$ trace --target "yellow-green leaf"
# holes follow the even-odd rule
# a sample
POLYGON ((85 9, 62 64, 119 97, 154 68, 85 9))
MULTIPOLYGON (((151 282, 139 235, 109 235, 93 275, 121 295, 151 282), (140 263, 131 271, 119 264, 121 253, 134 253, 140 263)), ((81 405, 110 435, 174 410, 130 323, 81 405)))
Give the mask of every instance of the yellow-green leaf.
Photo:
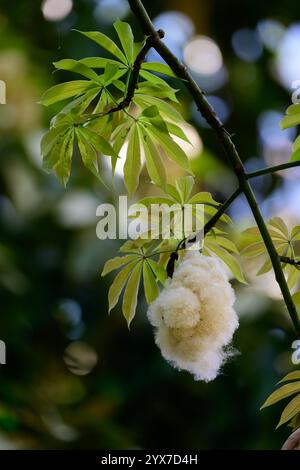
POLYGON ((128 23, 118 20, 114 23, 114 27, 117 32, 119 38, 123 49, 127 58, 129 63, 132 63, 133 57, 133 46, 134 40, 131 28, 129 24, 128 23))
POLYGON ((66 100, 66 99, 83 94, 87 90, 95 85, 94 83, 88 80, 76 80, 74 81, 67 82, 60 84, 56 85, 47 90, 41 97, 40 104, 47 106, 51 105, 60 101, 66 100))
POLYGON ((296 382, 294 382, 286 384, 282 386, 271 394, 264 403, 261 407, 261 409, 265 408, 272 405, 285 398, 298 392, 300 392, 300 381, 296 382))
POLYGON ((107 261, 104 266, 103 270, 101 274, 102 277, 114 270, 118 269, 122 266, 123 266, 136 259, 136 255, 127 255, 120 257, 116 257, 107 261))
POLYGON ((125 318, 129 327, 131 322, 134 318, 137 304, 137 299, 140 281, 142 267, 143 263, 139 262, 134 268, 131 273, 126 286, 124 293, 122 307, 122 311, 125 318))
POLYGON ((129 141, 127 149, 126 160, 124 166, 124 180, 126 188, 130 197, 135 193, 138 186, 141 169, 141 159, 140 142, 138 130, 135 124, 130 133, 129 141))
POLYGON ((126 58, 122 52, 116 44, 108 37, 102 33, 97 31, 94 31, 86 32, 75 30, 76 31, 85 36, 94 42, 95 42, 103 48, 119 59, 119 60, 125 64, 127 63, 126 58))
POLYGON ((300 370, 296 370, 289 373, 282 379, 277 383, 279 383, 286 382, 292 380, 300 380, 300 370))
POLYGON ((283 424, 289 421, 296 415, 300 412, 300 394, 299 394, 290 401, 288 405, 284 409, 279 422, 276 428, 276 429, 282 425, 283 424))
POLYGON ((155 300, 159 293, 159 290, 155 277, 148 261, 146 260, 147 261, 143 263, 143 276, 144 288, 146 300, 148 304, 155 300))
POLYGON ((118 301, 122 291, 131 272, 135 266, 138 262, 139 261, 132 261, 125 266, 116 276, 114 280, 109 289, 108 296, 109 308, 109 312, 114 308, 118 301))

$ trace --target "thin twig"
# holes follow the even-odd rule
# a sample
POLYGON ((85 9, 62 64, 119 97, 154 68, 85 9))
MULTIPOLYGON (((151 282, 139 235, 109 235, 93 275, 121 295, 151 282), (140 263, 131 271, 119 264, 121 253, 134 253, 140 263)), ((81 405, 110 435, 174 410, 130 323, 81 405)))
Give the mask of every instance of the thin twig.
MULTIPOLYGON (((185 67, 159 38, 153 46, 160 55, 179 78, 183 79, 183 82, 193 98, 197 106, 202 115, 215 132, 222 146, 234 172, 239 182, 240 189, 244 193, 263 239, 272 264, 276 279, 279 285, 288 311, 298 336, 300 336, 300 320, 283 272, 280 260, 265 222, 259 208, 251 186, 247 179, 246 173, 242 162, 229 133, 205 97, 204 94, 185 67)), ((155 33, 155 29, 141 1, 142 0, 128 0, 130 6, 132 11, 135 15, 145 35, 151 35, 155 33)))
POLYGON ((280 171, 295 167, 300 166, 300 160, 296 161, 295 161, 282 164, 270 167, 263 168, 263 169, 252 172, 246 174, 246 178, 249 179, 260 176, 268 174, 272 174, 277 172, 280 171))
POLYGON ((300 267, 300 261, 298 261, 292 258, 284 256, 280 256, 280 261, 285 264, 289 264, 296 267, 300 267))

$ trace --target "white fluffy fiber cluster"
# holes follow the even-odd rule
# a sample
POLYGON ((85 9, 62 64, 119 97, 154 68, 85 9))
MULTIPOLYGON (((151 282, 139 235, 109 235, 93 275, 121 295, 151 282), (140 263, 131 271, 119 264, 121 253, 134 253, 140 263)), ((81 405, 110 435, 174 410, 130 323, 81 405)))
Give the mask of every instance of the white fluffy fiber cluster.
POLYGON ((156 300, 149 305, 148 316, 150 322, 155 328, 156 343, 160 349, 163 356, 176 368, 186 370, 193 374, 196 380, 211 381, 216 377, 222 365, 232 353, 228 349, 234 332, 238 326, 238 318, 234 309, 235 294, 228 280, 228 273, 222 262, 217 258, 205 256, 195 251, 188 251, 182 261, 175 270, 174 275, 156 300))

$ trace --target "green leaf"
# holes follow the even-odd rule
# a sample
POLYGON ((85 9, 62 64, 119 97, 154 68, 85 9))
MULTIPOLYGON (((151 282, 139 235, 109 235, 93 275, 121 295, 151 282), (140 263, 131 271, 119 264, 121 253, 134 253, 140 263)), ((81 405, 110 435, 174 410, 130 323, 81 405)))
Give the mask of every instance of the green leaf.
POLYGON ((289 234, 288 229, 284 221, 279 217, 273 217, 269 222, 269 224, 275 228, 283 237, 284 240, 289 239, 289 234))
POLYGON ((156 62, 144 62, 142 65, 142 69, 147 70, 149 70, 153 72, 159 73, 172 77, 177 77, 168 65, 162 63, 156 62))
POLYGON ((178 165, 187 170, 190 170, 190 167, 188 158, 180 146, 173 141, 171 137, 167 134, 161 131, 155 126, 148 127, 149 132, 164 150, 167 156, 178 164, 178 165))
POLYGON ((139 200, 137 204, 142 204, 146 206, 148 209, 153 204, 166 204, 170 205, 174 204, 174 201, 166 197, 154 196, 148 196, 150 197, 141 198, 143 199, 139 200))
POLYGON ((119 64, 112 64, 108 63, 105 68, 104 72, 103 79, 105 86, 107 86, 113 82, 115 82, 127 72, 127 70, 123 68, 120 68, 119 64))
POLYGON ((174 89, 163 79, 162 78, 155 75, 150 72, 143 70, 140 71, 140 76, 155 86, 162 86, 165 91, 169 90, 169 92, 173 97, 174 93, 174 89))
POLYGON ((261 275, 271 270, 272 268, 272 263, 270 259, 268 258, 262 266, 257 273, 257 276, 261 275))
POLYGON ((87 66, 87 67, 94 68, 105 69, 105 67, 109 64, 113 65, 117 65, 121 68, 122 67, 126 70, 127 70, 127 66, 120 62, 113 59, 98 57, 86 57, 88 58, 83 58, 78 61, 79 62, 87 66))
POLYGON ((59 158, 58 162, 54 165, 55 172, 58 178, 65 187, 67 183, 70 175, 72 157, 73 151, 74 133, 74 129, 72 129, 67 132, 62 142, 59 154, 59 158))
POLYGON ((133 57, 133 47, 134 39, 132 31, 130 26, 128 23, 118 20, 114 23, 114 27, 117 32, 119 38, 123 49, 127 58, 129 63, 132 63, 133 57))
POLYGON ((277 383, 279 383, 286 382, 292 380, 300 380, 300 370, 296 370, 289 373, 282 379, 277 383))
POLYGON ((291 239, 295 241, 296 241, 300 240, 300 226, 296 226, 292 229, 291 234, 291 239))
POLYGON ((165 121, 166 126, 169 133, 178 137, 191 145, 192 145, 190 141, 182 129, 183 128, 181 128, 175 124, 167 121, 165 121))
POLYGON ((287 109, 286 112, 287 115, 291 115, 300 114, 300 108, 299 103, 298 103, 290 105, 287 109))
POLYGON ((153 260, 149 258, 148 257, 148 262, 158 281, 159 280, 163 286, 167 278, 167 274, 166 269, 163 268, 163 267, 153 260))
POLYGON ((154 301, 157 297, 159 293, 159 289, 154 275, 150 265, 147 260, 143 264, 143 278, 145 295, 147 303, 149 304, 154 301))
POLYGON ((262 242, 257 242, 250 244, 243 249, 242 254, 243 256, 248 257, 252 257, 261 255, 266 253, 266 249, 264 243, 262 242))
POLYGON ((224 248, 229 251, 233 252, 231 253, 239 254, 239 251, 236 246, 232 241, 227 238, 219 236, 215 236, 217 237, 213 237, 210 241, 210 243, 216 244, 224 248))
POLYGON ((293 288, 297 282, 300 274, 300 272, 296 267, 289 265, 286 269, 288 273, 287 283, 290 290, 293 289, 293 288))
POLYGON ((132 261, 136 259, 136 255, 129 255, 131 254, 120 257, 116 257, 112 259, 109 259, 105 264, 103 270, 101 274, 102 277, 111 272, 112 271, 116 270, 132 261))
POLYGON ((188 202, 190 204, 209 204, 215 206, 219 206, 220 204, 212 198, 211 194, 208 192, 199 192, 191 197, 188 202))
POLYGON ((160 98, 167 98, 172 101, 177 102, 178 102, 176 95, 176 90, 169 86, 170 85, 163 86, 162 83, 158 84, 159 83, 150 83, 149 81, 139 82, 139 87, 136 92, 136 94, 149 95, 152 97, 154 96, 160 98))
POLYGON ((72 81, 56 85, 47 90, 43 95, 39 103, 43 105, 48 106, 63 100, 76 96, 80 95, 94 86, 93 82, 86 80, 78 80, 72 81))
POLYGON ((182 205, 183 204, 185 204, 188 200, 192 191, 194 184, 194 178, 191 176, 184 176, 177 180, 176 183, 176 188, 180 196, 182 205))
POLYGON ((138 125, 139 132, 142 134, 142 138, 144 147, 146 162, 146 166, 150 177, 159 187, 164 188, 166 184, 166 176, 165 167, 157 150, 156 147, 151 139, 151 137, 145 129, 138 125))
POLYGON ((131 131, 128 145, 127 149, 126 160, 124 166, 124 180, 126 188, 130 197, 135 193, 139 183, 139 179, 141 168, 140 142, 138 130, 136 125, 134 125, 131 131))
POLYGON ((296 305, 300 305, 300 291, 297 292, 292 295, 293 300, 295 304, 296 305))
POLYGON ((172 184, 167 184, 165 189, 166 193, 170 195, 175 201, 181 203, 181 198, 179 193, 175 187, 176 186, 170 185, 172 184))
POLYGON ((78 129, 80 129, 80 133, 85 137, 87 141, 95 147, 95 149, 104 155, 112 156, 114 159, 118 159, 118 155, 114 150, 110 143, 106 140, 98 133, 94 131, 92 131, 86 127, 82 127, 78 129))
POLYGON ((87 78, 98 81, 99 77, 95 71, 94 71, 86 65, 79 61, 78 61, 71 59, 65 59, 58 61, 53 63, 53 64, 56 68, 57 69, 69 71, 85 76, 87 78))
POLYGON ((297 149, 297 150, 293 152, 290 158, 289 162, 297 161, 300 160, 300 148, 297 149))
POLYGON ((139 262, 133 269, 128 280, 124 293, 122 307, 122 311, 124 316, 127 322, 129 328, 131 322, 134 318, 137 304, 137 299, 140 281, 142 266, 143 262, 139 262))
POLYGON ((90 144, 85 135, 80 128, 77 128, 76 131, 78 146, 83 162, 87 169, 89 169, 93 174, 95 176, 105 185, 105 184, 100 175, 99 172, 98 158, 97 153, 93 146, 90 144))
POLYGON ((139 261, 137 260, 138 261, 133 261, 129 263, 118 273, 114 279, 114 280, 109 289, 108 295, 109 307, 109 312, 114 308, 118 301, 122 291, 131 272, 136 265, 139 261))
POLYGON ((272 405, 283 399, 288 397, 298 392, 300 392, 300 381, 296 382, 294 382, 286 384, 282 386, 271 394, 264 403, 261 407, 260 409, 262 409, 272 405))
POLYGON ((60 136, 64 134, 68 128, 68 125, 62 125, 64 126, 55 127, 51 129, 45 134, 44 135, 41 141, 41 153, 44 157, 45 156, 50 152, 58 140, 60 136))
POLYGON ((300 412, 300 394, 299 394, 290 401, 288 405, 284 409, 279 422, 276 428, 276 429, 282 425, 283 424, 289 421, 296 415, 300 412))
POLYGON ((293 127, 299 124, 300 124, 300 113, 298 114, 293 114, 284 116, 284 117, 280 122, 281 129, 284 130, 288 128, 293 127))
POLYGON ((205 248, 207 248, 211 251, 215 253, 228 267, 234 276, 238 281, 242 283, 247 284, 238 261, 229 253, 224 249, 221 247, 211 243, 205 239, 204 244, 205 248))
POLYGON ((135 94, 133 101, 136 105, 143 109, 153 105, 158 107, 161 115, 176 122, 184 122, 182 115, 171 105, 165 101, 155 96, 149 96, 144 94, 138 93, 140 94, 135 94))
POLYGON ((300 134, 295 140, 293 144, 293 152, 296 152, 299 148, 300 150, 300 134))
POLYGON ((127 65, 127 61, 126 58, 122 52, 116 44, 108 37, 102 33, 97 31, 83 32, 84 31, 74 30, 85 36, 102 47, 102 48, 106 50, 116 57, 122 62, 127 65))

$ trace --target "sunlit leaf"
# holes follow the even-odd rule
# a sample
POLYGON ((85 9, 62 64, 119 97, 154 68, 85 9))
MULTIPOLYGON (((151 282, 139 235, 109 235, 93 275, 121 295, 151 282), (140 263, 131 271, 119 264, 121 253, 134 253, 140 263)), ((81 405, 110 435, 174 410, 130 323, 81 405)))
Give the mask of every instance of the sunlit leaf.
POLYGON ((126 57, 125 56, 116 44, 108 37, 102 33, 97 31, 84 32, 82 31, 74 30, 85 36, 102 47, 103 48, 119 59, 119 60, 125 64, 127 63, 126 57))
POLYGON ((68 82, 56 85, 47 90, 43 95, 40 101, 41 104, 48 106, 53 104, 67 99, 76 96, 80 95, 94 86, 93 82, 86 80, 77 80, 68 82))
POLYGON ((93 80, 93 79, 97 81, 99 77, 96 72, 89 67, 83 63, 79 61, 71 59, 65 59, 58 61, 53 63, 53 64, 57 69, 69 71, 85 76, 85 77, 93 80))
POLYGON ((126 265, 116 276, 114 280, 109 289, 108 296, 109 308, 109 312, 114 308, 118 301, 122 291, 130 274, 132 270, 136 265, 139 261, 135 260, 126 265))
POLYGON ((274 404, 281 400, 290 396, 298 392, 300 392, 300 381, 296 382, 293 382, 286 384, 282 386, 278 389, 273 392, 267 399, 261 407, 261 409, 265 408, 274 404))
POLYGON ((101 274, 102 277, 111 272, 112 271, 116 270, 134 260, 137 257, 134 255, 127 255, 120 257, 116 257, 112 259, 109 259, 105 264, 103 270, 101 274))
POLYGON ((133 269, 129 277, 124 293, 122 307, 122 311, 125 318, 129 327, 135 315, 136 308, 137 304, 137 299, 143 262, 139 262, 133 269))
POLYGON ((300 380, 300 370, 296 370, 289 373, 282 379, 277 383, 279 383, 286 382, 292 380, 300 380))
POLYGON ((159 293, 159 289, 154 275, 150 265, 147 260, 143 264, 143 278, 145 295, 147 303, 149 304, 155 300, 159 293))
POLYGON ((129 195, 132 196, 135 192, 138 186, 139 182, 139 178, 141 170, 141 158, 140 141, 137 126, 133 126, 130 135, 126 156, 126 160, 124 166, 124 179, 125 185, 129 195))
POLYGON ((117 32, 119 38, 123 49, 127 58, 129 63, 132 63, 133 57, 133 46, 134 40, 131 28, 129 24, 128 23, 118 20, 114 23, 114 27, 117 32))
POLYGON ((176 188, 181 198, 181 200, 182 204, 186 203, 188 200, 190 196, 193 189, 194 183, 194 178, 191 176, 186 176, 179 178, 176 182, 176 188))
POLYGON ((142 65, 142 69, 147 70, 149 70, 153 72, 159 73, 172 77, 177 77, 169 66, 165 64, 157 62, 144 62, 142 65))
POLYGON ((276 428, 276 429, 282 425, 283 424, 289 421, 296 415, 300 412, 300 394, 299 394, 290 401, 288 405, 284 409, 279 422, 276 428))

